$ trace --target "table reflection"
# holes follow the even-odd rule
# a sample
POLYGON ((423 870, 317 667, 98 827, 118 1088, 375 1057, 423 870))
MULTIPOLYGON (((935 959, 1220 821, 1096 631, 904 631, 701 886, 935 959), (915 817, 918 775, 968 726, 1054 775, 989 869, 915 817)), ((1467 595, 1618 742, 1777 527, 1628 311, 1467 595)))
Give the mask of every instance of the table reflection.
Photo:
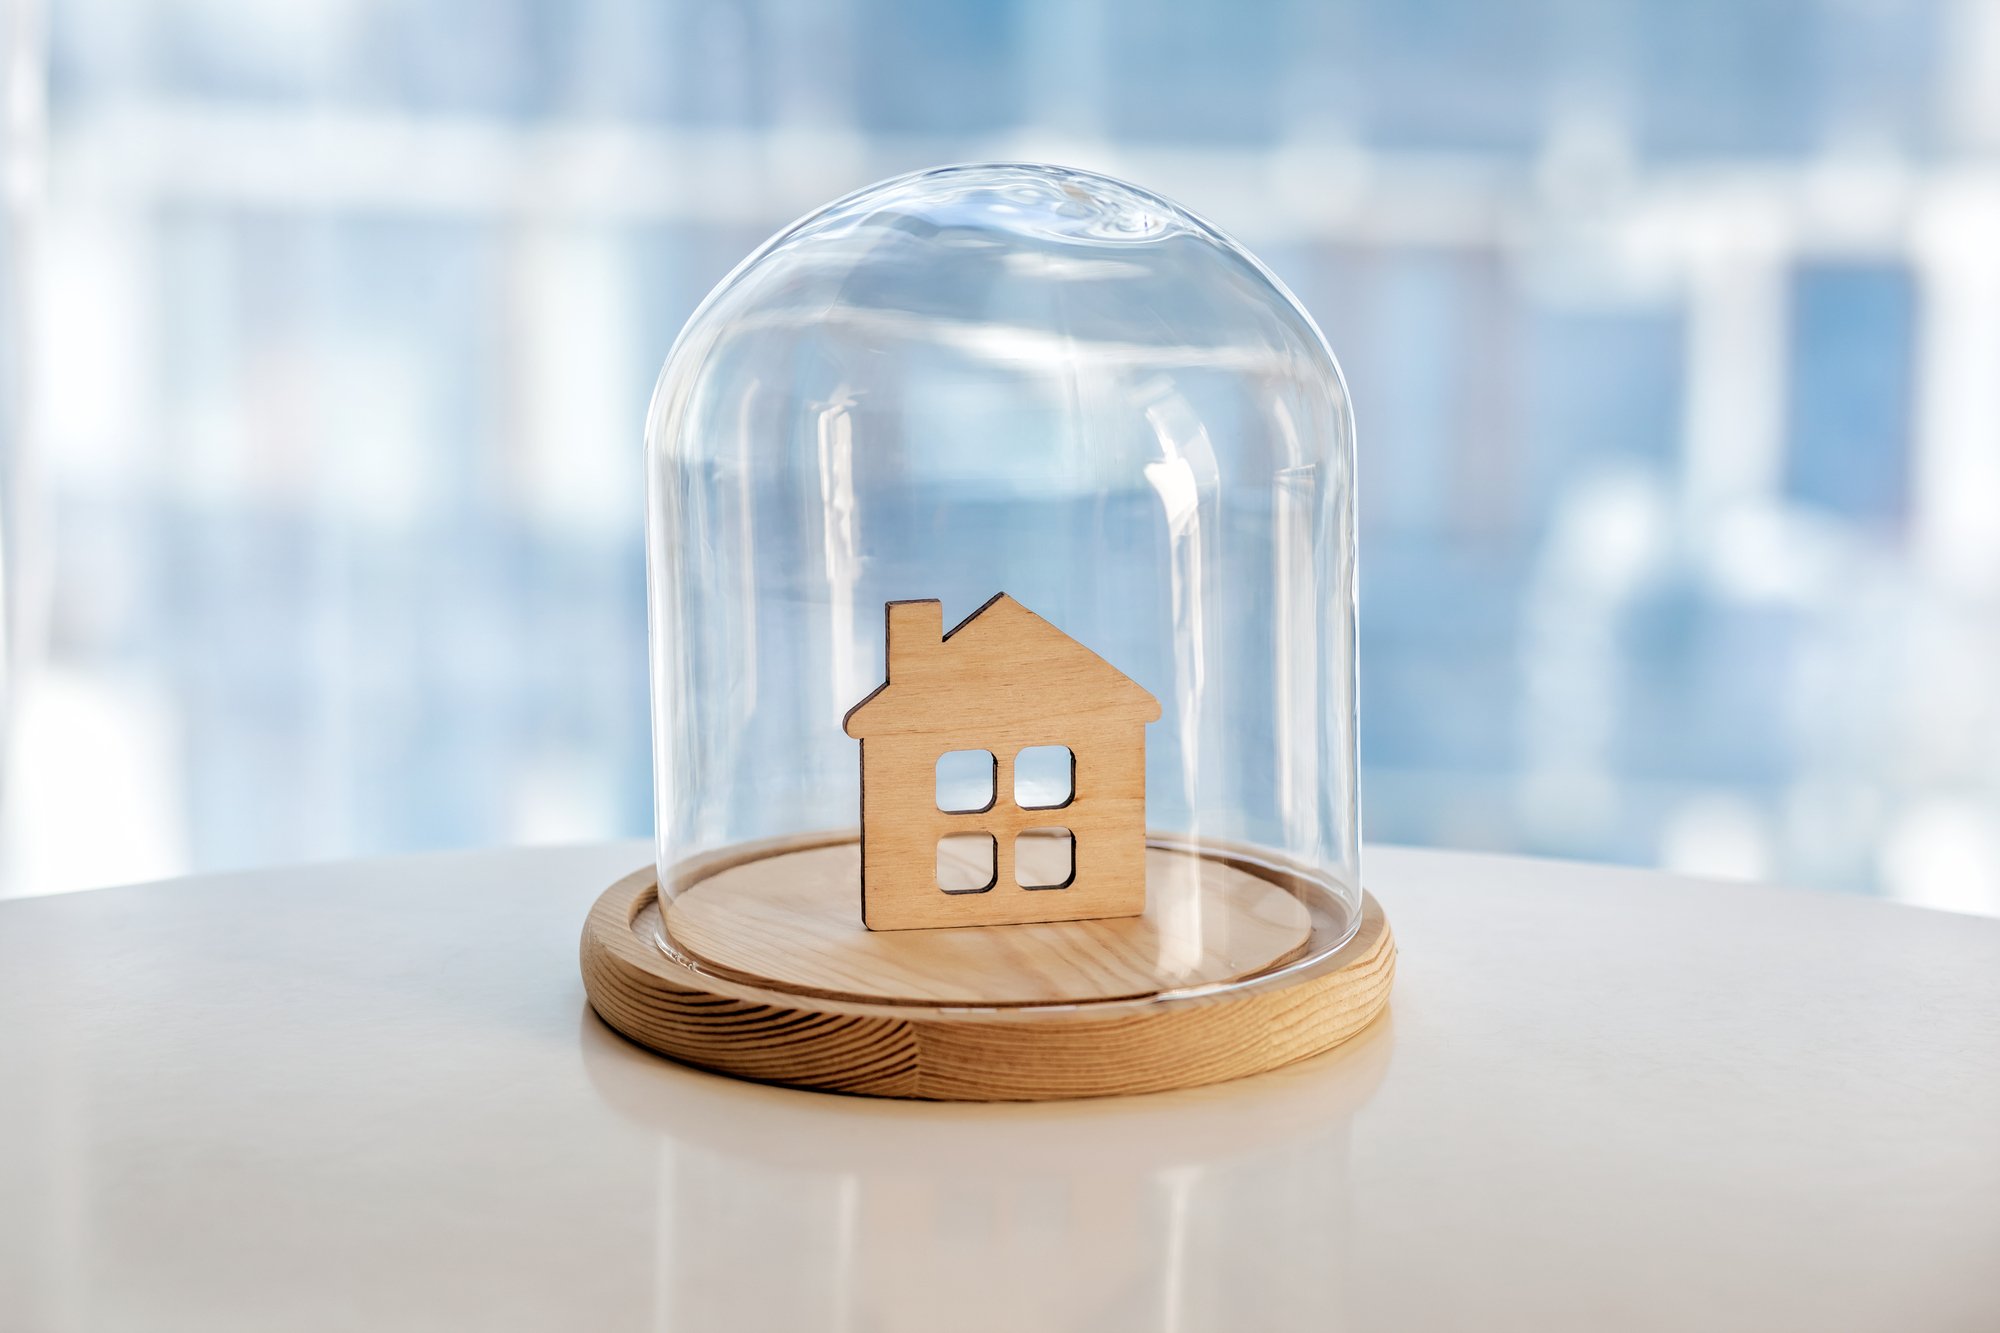
POLYGON ((1368 1033, 1328 1056, 1235 1084, 1145 1097, 1047 1104, 975 1105, 878 1101, 753 1085, 683 1069, 627 1043, 587 1015, 582 1050, 588 1080, 617 1114, 651 1134, 656 1145, 655 1327, 886 1330, 1336 1329, 1346 1326, 1344 1295, 1354 1222, 1350 1210, 1350 1123, 1384 1077, 1394 1042, 1387 1014, 1368 1033))

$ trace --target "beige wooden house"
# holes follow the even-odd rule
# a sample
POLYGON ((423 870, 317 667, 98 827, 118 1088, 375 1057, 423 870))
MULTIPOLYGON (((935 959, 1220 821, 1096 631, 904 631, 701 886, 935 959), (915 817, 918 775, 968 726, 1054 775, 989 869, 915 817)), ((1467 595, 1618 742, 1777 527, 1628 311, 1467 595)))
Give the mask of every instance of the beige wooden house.
POLYGON ((1162 715, 1156 698, 1102 658, 1012 598, 1001 593, 947 634, 937 600, 893 602, 887 605, 887 680, 846 714, 845 731, 861 742, 863 918, 871 930, 1084 919, 1139 914, 1145 906, 1145 726, 1162 715), (1069 751, 1069 781, 1028 794, 1017 781, 1017 763, 1031 750, 1039 761, 1058 746, 1069 751), (941 763, 964 771, 990 773, 991 785, 945 809, 939 778, 941 763))

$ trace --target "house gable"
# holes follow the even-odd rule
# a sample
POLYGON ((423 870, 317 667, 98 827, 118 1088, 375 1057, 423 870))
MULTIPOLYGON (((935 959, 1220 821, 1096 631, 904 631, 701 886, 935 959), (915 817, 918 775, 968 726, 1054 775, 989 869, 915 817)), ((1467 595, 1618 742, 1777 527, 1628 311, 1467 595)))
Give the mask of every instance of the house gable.
POLYGON ((887 735, 919 736, 955 732, 977 735, 982 727, 1009 729, 1032 723, 1060 724, 1064 719, 1128 720, 1138 726, 1158 719, 1162 712, 1156 698, 1101 657, 1005 593, 997 595, 951 630, 939 636, 941 606, 937 601, 890 603, 888 610, 888 680, 846 714, 844 731, 857 739, 887 735))

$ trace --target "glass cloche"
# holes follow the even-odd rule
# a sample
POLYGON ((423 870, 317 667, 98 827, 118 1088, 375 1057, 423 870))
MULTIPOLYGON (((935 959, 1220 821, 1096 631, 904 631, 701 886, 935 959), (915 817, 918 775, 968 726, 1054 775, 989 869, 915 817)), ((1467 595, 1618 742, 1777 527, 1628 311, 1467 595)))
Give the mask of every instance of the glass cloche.
POLYGON ((921 172, 863 189, 787 227, 725 278, 687 323, 659 378, 647 426, 649 575, 661 948, 700 972, 870 1001, 976 1005, 1171 1004, 1312 972, 1345 945, 1363 916, 1356 832, 1354 431, 1342 372, 1313 321, 1273 274, 1214 227, 1155 194, 1090 172, 1036 165, 972 165, 921 172), (1102 967, 1040 966, 1113 933, 1102 967), (1030 979, 974 980, 1000 955, 1029 959, 1030 979))

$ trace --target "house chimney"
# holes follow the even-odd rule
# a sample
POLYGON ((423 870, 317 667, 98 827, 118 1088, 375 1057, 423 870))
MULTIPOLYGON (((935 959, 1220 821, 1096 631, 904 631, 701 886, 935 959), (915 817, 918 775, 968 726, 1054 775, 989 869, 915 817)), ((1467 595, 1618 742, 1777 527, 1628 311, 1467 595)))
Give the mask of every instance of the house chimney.
POLYGON ((892 601, 887 604, 887 676, 890 681, 908 680, 922 671, 924 662, 941 645, 943 634, 941 601, 934 600, 892 601))

